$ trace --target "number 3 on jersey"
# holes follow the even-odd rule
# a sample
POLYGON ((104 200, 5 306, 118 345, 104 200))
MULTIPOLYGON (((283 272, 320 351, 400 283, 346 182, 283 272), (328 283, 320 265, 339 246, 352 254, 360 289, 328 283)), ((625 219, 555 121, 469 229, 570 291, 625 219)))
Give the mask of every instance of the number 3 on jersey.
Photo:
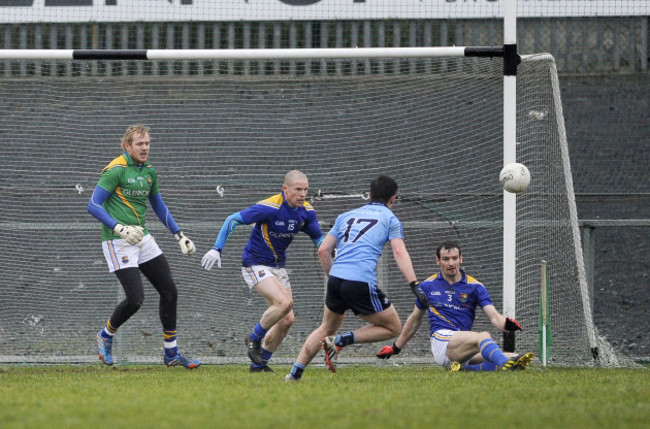
POLYGON ((344 236, 343 242, 346 243, 350 240, 350 235, 351 229, 354 224, 365 224, 365 226, 352 238, 351 242, 355 243, 367 232, 380 221, 377 219, 371 219, 363 218, 359 219, 351 218, 346 221, 347 227, 344 236))

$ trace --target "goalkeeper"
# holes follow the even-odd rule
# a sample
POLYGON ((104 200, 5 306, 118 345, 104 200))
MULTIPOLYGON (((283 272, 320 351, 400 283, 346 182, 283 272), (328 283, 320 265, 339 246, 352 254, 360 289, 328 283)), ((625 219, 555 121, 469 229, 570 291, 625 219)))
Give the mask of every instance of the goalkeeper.
POLYGON ((159 294, 159 313, 163 329, 164 354, 163 361, 168 366, 181 365, 189 369, 197 368, 201 362, 186 357, 179 352, 177 345, 177 290, 167 261, 160 248, 145 226, 145 214, 148 201, 160 221, 169 229, 179 243, 182 253, 189 255, 195 253, 195 246, 180 230, 162 199, 158 186, 157 172, 147 161, 150 151, 150 141, 149 128, 142 125, 133 125, 127 128, 121 143, 124 153, 112 161, 104 168, 88 205, 88 212, 102 222, 102 247, 110 272, 114 272, 123 287, 126 297, 114 310, 103 329, 97 333, 99 359, 106 365, 113 365, 112 348, 113 338, 118 328, 137 312, 144 300, 144 291, 140 271, 149 280, 159 294))
POLYGON ((383 347, 376 356, 381 359, 387 359, 399 353, 416 333, 426 312, 429 320, 431 349, 435 362, 451 371, 467 370, 472 371, 485 371, 525 369, 533 357, 532 353, 518 354, 503 352, 487 332, 475 332, 471 330, 475 317, 475 308, 480 306, 494 327, 503 331, 522 331, 521 326, 515 319, 503 317, 495 308, 484 285, 465 273, 460 267, 463 261, 460 245, 453 242, 444 242, 436 249, 436 264, 440 267, 440 271, 421 283, 420 287, 426 295, 426 305, 416 299, 414 310, 408 318, 400 335, 393 345, 383 347))

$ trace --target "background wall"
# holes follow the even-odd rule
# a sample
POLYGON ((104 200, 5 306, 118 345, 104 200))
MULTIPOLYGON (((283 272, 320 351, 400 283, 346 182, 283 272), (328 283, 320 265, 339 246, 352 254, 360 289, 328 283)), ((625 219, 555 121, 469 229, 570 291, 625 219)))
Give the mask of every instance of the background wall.
MULTIPOLYGON (((650 73, 632 74, 609 73, 598 75, 561 74, 560 79, 566 128, 570 151, 579 219, 650 219, 650 73)), ((650 227, 636 227, 612 226, 595 228, 594 319, 601 334, 607 337, 614 347, 629 356, 650 357, 650 318, 646 310, 650 305, 650 227)))

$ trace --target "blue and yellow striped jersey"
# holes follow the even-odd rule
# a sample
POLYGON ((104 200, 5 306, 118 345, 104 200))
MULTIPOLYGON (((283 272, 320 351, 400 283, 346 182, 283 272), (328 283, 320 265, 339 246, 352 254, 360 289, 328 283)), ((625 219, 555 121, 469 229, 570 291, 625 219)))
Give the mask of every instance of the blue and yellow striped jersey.
POLYGON ((255 223, 248 242, 244 249, 242 260, 243 266, 264 265, 275 267, 284 267, 286 263, 286 250, 296 235, 302 230, 313 239, 319 239, 322 235, 313 205, 305 202, 303 207, 291 208, 287 203, 283 192, 258 202, 252 206, 239 212, 245 224, 255 223))
MULTIPOLYGON (((427 313, 429 320, 431 334, 440 329, 449 329, 459 331, 471 331, 475 317, 475 311, 477 306, 483 307, 487 305, 493 305, 488 292, 484 285, 472 276, 468 276, 464 271, 460 270, 462 274, 461 280, 451 285, 445 280, 441 272, 431 276, 421 283, 420 287, 428 297, 428 304, 427 313)), ((424 309, 417 299, 416 304, 420 309, 424 309)))

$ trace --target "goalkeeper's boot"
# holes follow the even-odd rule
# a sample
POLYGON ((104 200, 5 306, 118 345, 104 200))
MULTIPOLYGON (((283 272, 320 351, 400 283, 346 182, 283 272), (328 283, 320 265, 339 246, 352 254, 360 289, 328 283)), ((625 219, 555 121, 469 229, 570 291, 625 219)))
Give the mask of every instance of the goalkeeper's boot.
POLYGON ((166 353, 164 356, 164 362, 167 367, 176 366, 181 365, 188 369, 193 369, 198 368, 201 364, 200 360, 192 359, 188 358, 184 356, 178 351, 174 356, 168 357, 166 353))
POLYGON ((448 372, 458 372, 462 370, 462 365, 458 362, 454 361, 446 368, 448 372))
POLYGON ((520 354, 514 357, 515 361, 515 369, 518 370, 525 370, 526 368, 534 358, 534 354, 532 353, 526 353, 524 354, 520 354))
POLYGON ((342 348, 335 344, 335 336, 327 336, 321 341, 325 356, 325 362, 327 366, 332 373, 336 373, 337 358, 342 348))
POLYGON ((261 340, 252 340, 248 335, 245 339, 245 343, 247 348, 247 354, 250 360, 254 363, 258 365, 262 365, 261 348, 262 343, 261 340))
POLYGON ((251 373, 262 372, 268 372, 272 373, 274 372, 268 365, 256 366, 255 364, 251 364, 249 368, 249 372, 251 373))
POLYGON ((97 333, 96 338, 98 346, 98 350, 99 360, 103 363, 107 365, 113 365, 112 348, 113 337, 106 338, 101 335, 101 331, 97 333))

